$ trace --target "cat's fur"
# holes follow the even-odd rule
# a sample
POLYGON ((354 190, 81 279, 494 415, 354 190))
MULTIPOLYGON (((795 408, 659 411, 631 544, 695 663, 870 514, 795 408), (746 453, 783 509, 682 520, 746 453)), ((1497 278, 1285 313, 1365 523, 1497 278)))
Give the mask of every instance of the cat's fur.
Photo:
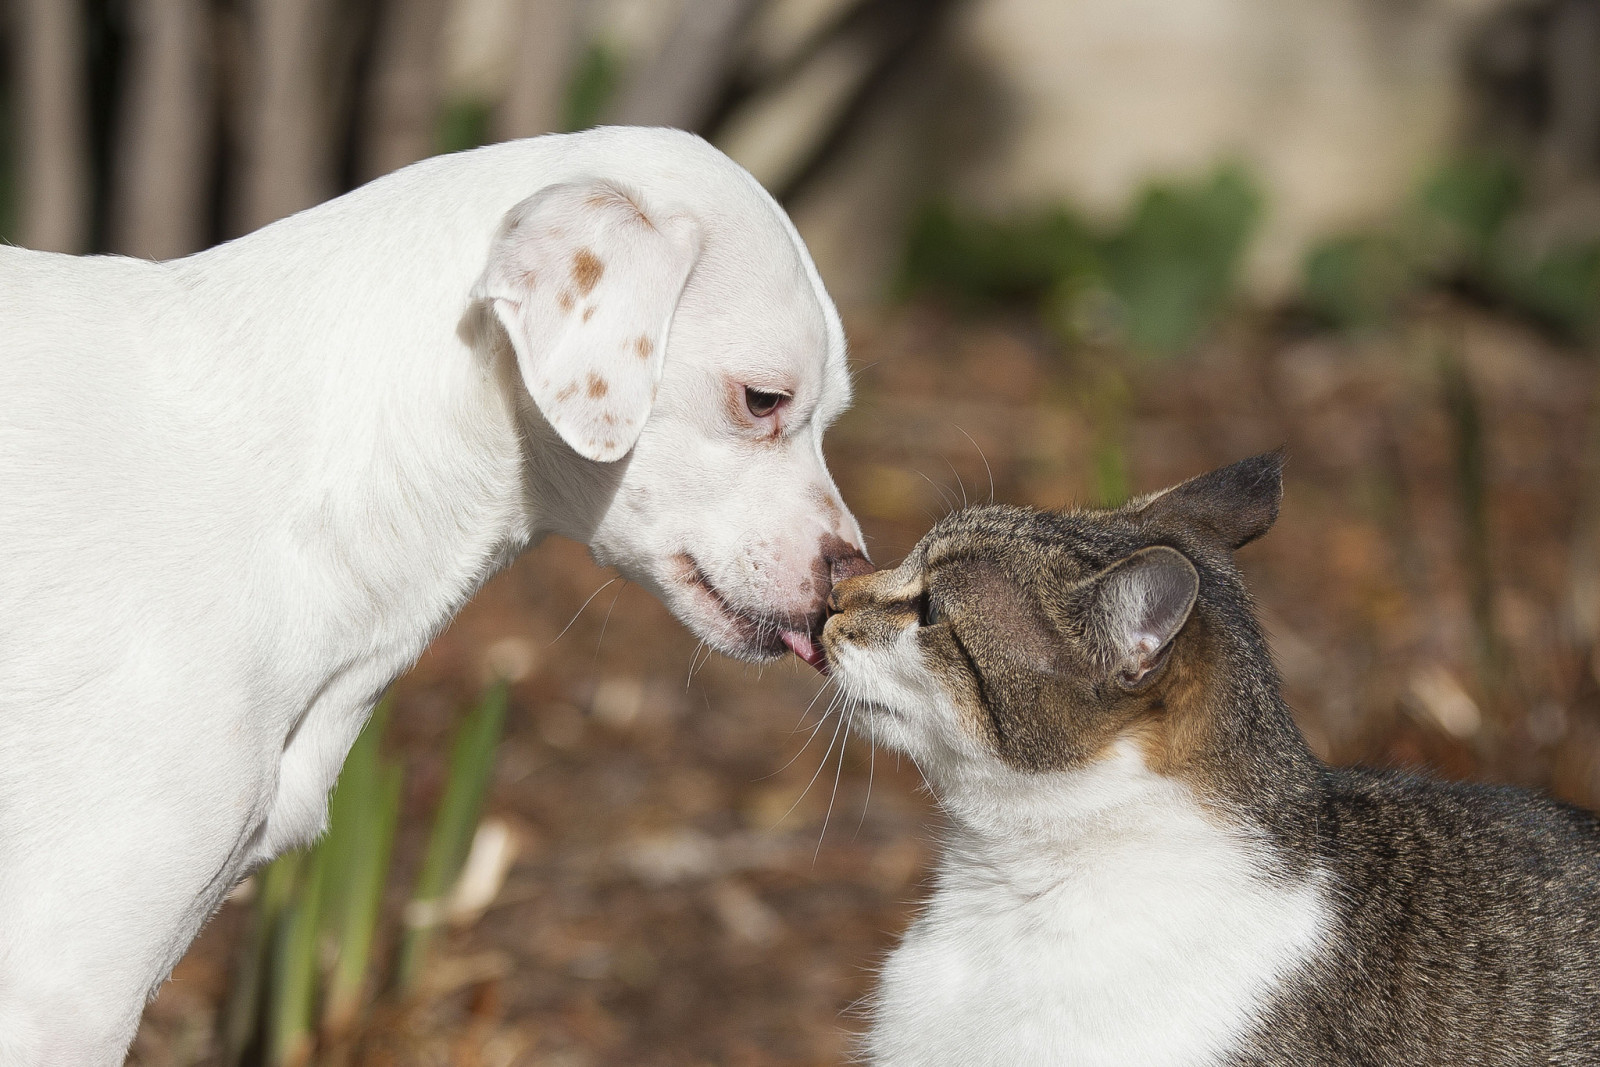
POLYGON ((1227 1065, 1231 1066, 1600 1064, 1600 821, 1593 814, 1516 790, 1444 783, 1404 774, 1326 767, 1308 749, 1279 693, 1279 680, 1231 553, 1271 526, 1282 494, 1279 453, 1238 463, 1115 510, 1040 512, 1000 505, 960 511, 937 524, 900 567, 840 583, 823 641, 860 732, 916 758, 950 822, 932 899, 885 966, 865 1052, 874 1065, 1227 1065))

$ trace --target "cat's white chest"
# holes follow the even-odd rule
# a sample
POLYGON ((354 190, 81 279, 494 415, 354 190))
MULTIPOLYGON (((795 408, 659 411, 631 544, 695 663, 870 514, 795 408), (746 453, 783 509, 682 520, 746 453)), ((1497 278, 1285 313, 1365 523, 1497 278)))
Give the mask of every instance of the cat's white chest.
MULTIPOLYGON (((1270 879, 1259 847, 1210 823, 1184 788, 1169 783, 1128 780, 1109 783, 1111 788, 1145 790, 1142 802, 1088 823, 1069 849, 1030 848, 1022 841, 959 843, 941 869, 939 889, 884 969, 867 1047, 872 1064, 884 1066, 1069 1064, 1078 1067, 1184 1067, 1217 1063, 1246 1037, 1282 980, 1315 953, 1325 930, 1327 907, 1319 880, 1288 886, 1270 879)), ((1136 759, 1115 773, 1148 776, 1136 759)))

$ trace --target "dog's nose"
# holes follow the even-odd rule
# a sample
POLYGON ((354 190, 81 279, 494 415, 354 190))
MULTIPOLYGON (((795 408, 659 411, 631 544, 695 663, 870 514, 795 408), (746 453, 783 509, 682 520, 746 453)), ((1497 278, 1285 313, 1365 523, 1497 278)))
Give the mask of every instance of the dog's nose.
POLYGON ((873 571, 871 563, 859 548, 836 536, 829 536, 820 547, 818 564, 816 572, 822 604, 816 624, 819 628, 829 614, 837 610, 832 591, 840 582, 873 571))
POLYGON ((847 544, 841 543, 844 551, 834 554, 824 553, 824 560, 828 569, 830 585, 835 585, 847 579, 871 572, 873 568, 870 562, 861 551, 847 544))

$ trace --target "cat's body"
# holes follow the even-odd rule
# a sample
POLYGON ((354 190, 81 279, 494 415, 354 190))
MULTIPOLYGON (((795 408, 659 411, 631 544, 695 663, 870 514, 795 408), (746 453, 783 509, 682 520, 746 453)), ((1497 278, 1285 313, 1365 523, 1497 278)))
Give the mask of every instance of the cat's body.
POLYGON ((937 525, 900 568, 844 583, 823 639, 844 694, 862 702, 861 730, 918 760, 950 822, 932 899, 885 967, 865 1052, 874 1065, 1261 1065, 1407 1065, 1600 1064, 1600 819, 1522 792, 1325 766, 1312 756, 1293 723, 1230 552, 1271 525, 1281 487, 1277 456, 1242 463, 1115 511, 1046 514, 999 506, 958 513, 937 525))

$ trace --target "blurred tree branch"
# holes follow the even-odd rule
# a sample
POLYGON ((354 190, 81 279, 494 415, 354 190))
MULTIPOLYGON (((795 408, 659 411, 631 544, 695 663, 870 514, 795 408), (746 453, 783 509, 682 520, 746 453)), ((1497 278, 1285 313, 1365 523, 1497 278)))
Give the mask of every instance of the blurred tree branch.
POLYGON ((252 0, 249 7, 252 65, 245 75, 245 154, 239 201, 239 224, 244 231, 252 230, 326 199, 335 192, 335 175, 328 156, 323 118, 323 49, 329 24, 327 0, 252 0))
POLYGON ((515 56, 506 95, 496 115, 495 134, 500 140, 527 137, 562 130, 566 91, 572 75, 583 8, 588 6, 587 0, 525 0, 520 6, 520 23, 515 56))
POLYGON ((121 111, 111 219, 113 248, 120 253, 159 259, 174 258, 198 250, 206 244, 213 141, 214 72, 208 58, 212 41, 211 12, 205 0, 131 0, 132 55, 121 111))
POLYGON ((58 0, 18 0, 19 30, 21 201, 20 241, 25 246, 49 251, 80 252, 87 250, 91 222, 90 163, 84 13, 80 4, 58 0))
POLYGON ((660 53, 631 81, 610 120, 623 124, 672 126, 692 130, 701 129, 713 114, 733 65, 736 42, 763 0, 689 0, 660 53))
POLYGON ((440 105, 440 65, 441 41, 447 7, 443 0, 389 0, 381 16, 372 77, 370 135, 359 179, 365 181, 429 156, 434 150, 435 128, 440 105))

